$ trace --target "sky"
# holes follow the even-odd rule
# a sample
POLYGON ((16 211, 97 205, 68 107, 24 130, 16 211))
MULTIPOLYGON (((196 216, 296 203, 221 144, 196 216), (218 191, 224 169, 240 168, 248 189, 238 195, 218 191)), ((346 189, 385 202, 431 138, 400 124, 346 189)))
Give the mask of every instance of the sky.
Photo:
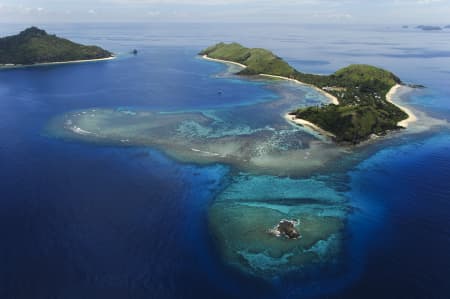
POLYGON ((245 22, 322 24, 331 23, 369 24, 411 24, 450 25, 450 0, 277 0, 0 0, 0 22, 7 23, 39 23, 62 22, 245 22))

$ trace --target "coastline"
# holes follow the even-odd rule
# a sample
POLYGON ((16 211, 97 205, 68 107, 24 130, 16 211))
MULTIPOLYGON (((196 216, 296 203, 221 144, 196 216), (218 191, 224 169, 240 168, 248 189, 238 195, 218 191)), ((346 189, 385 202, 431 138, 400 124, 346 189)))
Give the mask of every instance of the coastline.
POLYGON ((393 86, 386 95, 386 100, 394 105, 400 109, 408 115, 408 118, 397 123, 398 126, 405 128, 407 128, 410 123, 417 121, 417 118, 412 111, 408 108, 399 104, 394 102, 393 99, 395 95, 402 86, 402 85, 398 84, 394 86, 393 86))
MULTIPOLYGON (((286 77, 274 75, 266 74, 259 74, 259 77, 260 76, 272 78, 286 80, 302 85, 305 85, 312 88, 326 96, 331 102, 331 103, 335 105, 339 105, 339 103, 338 99, 334 96, 323 90, 313 85, 302 82, 298 80, 286 77)), ((236 65, 245 69, 247 67, 246 65, 231 61, 211 58, 206 55, 201 56, 207 60, 236 65)))
POLYGON ((225 60, 217 59, 208 57, 207 55, 203 55, 202 58, 203 58, 210 61, 220 62, 223 63, 236 65, 240 67, 245 69, 246 67, 247 69, 247 66, 236 62, 225 60))
POLYGON ((336 136, 330 132, 323 129, 313 123, 303 119, 299 118, 298 119, 295 115, 291 115, 289 112, 284 115, 285 120, 286 120, 295 124, 308 127, 313 130, 324 136, 331 138, 335 138, 336 136))
MULTIPOLYGON (((407 128, 410 123, 417 121, 417 117, 414 114, 410 109, 406 107, 394 102, 393 99, 396 94, 403 85, 398 84, 393 86, 386 95, 386 100, 394 105, 400 109, 408 115, 408 118, 397 123, 398 126, 405 128, 407 128)), ((299 125, 306 126, 323 135, 331 138, 335 138, 335 135, 321 128, 313 123, 303 119, 298 118, 294 115, 287 113, 283 116, 287 121, 292 122, 299 125)), ((294 79, 289 79, 292 80, 294 79)))
POLYGON ((337 98, 329 93, 313 85, 305 83, 301 81, 294 79, 286 77, 274 75, 266 74, 260 74, 260 76, 268 77, 273 78, 285 80, 287 80, 298 84, 305 85, 312 88, 326 96, 331 102, 331 103, 335 105, 339 105, 339 102, 337 98))
MULTIPOLYGON (((410 123, 417 121, 417 118, 410 109, 399 104, 394 102, 393 99, 395 95, 402 86, 399 84, 394 85, 386 95, 386 100, 394 105, 400 109, 408 115, 408 118, 397 123, 398 126, 405 128, 407 128, 410 123)), ((334 134, 321 128, 315 124, 306 120, 298 118, 294 115, 289 114, 289 112, 284 115, 285 120, 293 123, 298 125, 305 126, 313 130, 322 135, 332 139, 336 137, 334 134)), ((329 99, 333 105, 339 105, 339 101, 336 97, 325 91, 316 86, 302 82, 298 80, 286 77, 276 75, 264 74, 259 74, 259 76, 290 81, 298 84, 305 85, 316 90, 316 91, 321 93, 329 99)), ((211 58, 206 55, 201 56, 207 60, 229 64, 233 64, 245 69, 247 67, 246 65, 226 60, 211 58)))
POLYGON ((61 62, 53 62, 39 63, 27 65, 0 65, 0 70, 3 69, 7 69, 24 68, 33 67, 48 66, 53 65, 72 64, 85 63, 92 62, 96 62, 112 60, 117 58, 117 56, 112 56, 110 57, 103 58, 84 60, 63 61, 61 62))

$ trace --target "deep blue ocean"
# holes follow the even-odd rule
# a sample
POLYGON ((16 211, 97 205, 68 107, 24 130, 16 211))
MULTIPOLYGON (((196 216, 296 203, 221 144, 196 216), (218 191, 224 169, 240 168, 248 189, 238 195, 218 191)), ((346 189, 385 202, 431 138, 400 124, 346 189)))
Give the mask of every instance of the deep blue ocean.
MULTIPOLYGON (((428 87, 405 96, 404 103, 436 119, 450 121, 450 31, 428 32, 391 26, 268 25, 258 24, 53 24, 40 26, 48 31, 82 43, 97 44, 118 54, 118 59, 106 62, 0 70, 0 298, 379 298, 450 298, 450 130, 443 126, 384 140, 350 157, 355 162, 323 174, 344 193, 353 208, 347 226, 346 248, 349 259, 337 278, 303 282, 295 277, 269 281, 244 274, 223 262, 210 233, 207 215, 208 208, 228 182, 233 170, 230 166, 219 164, 200 165, 179 162, 153 148, 100 144, 57 138, 48 134, 46 127, 51 118, 70 111, 93 108, 133 107, 161 111, 186 111, 194 109, 230 109, 277 100, 277 94, 263 84, 244 80, 215 78, 226 66, 199 59, 196 54, 205 47, 220 41, 237 41, 247 46, 268 48, 304 72, 330 73, 351 63, 367 63, 390 69, 406 82, 422 84, 428 87), (135 47, 140 53, 136 56, 128 54, 135 47), (217 90, 224 91, 218 98, 217 90)), ((18 25, 4 25, 0 30, 2 36, 16 33, 24 28, 18 25)))

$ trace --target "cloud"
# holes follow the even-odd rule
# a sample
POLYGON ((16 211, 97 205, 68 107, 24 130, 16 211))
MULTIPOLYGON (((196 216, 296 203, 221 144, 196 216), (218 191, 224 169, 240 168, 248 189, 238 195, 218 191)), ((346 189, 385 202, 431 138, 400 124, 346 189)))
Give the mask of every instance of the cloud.
POLYGON ((161 15, 161 12, 159 11, 148 11, 147 14, 148 16, 155 17, 161 15))
POLYGON ((430 4, 442 2, 442 0, 417 0, 416 3, 421 4, 430 4))
POLYGON ((421 5, 419 6, 435 4, 439 4, 443 2, 442 0, 394 0, 392 3, 397 6, 414 6, 421 5))
MULTIPOLYGON (((325 3, 334 4, 338 2, 331 0, 285 0, 281 2, 272 0, 100 0, 105 3, 128 4, 146 4, 169 5, 195 5, 204 6, 227 5, 238 5, 242 4, 249 5, 270 5, 275 6, 298 5, 317 5, 325 3)), ((342 0, 338 3, 358 3, 358 0, 342 0)))
POLYGON ((183 1, 179 0, 102 0, 102 2, 116 3, 123 4, 157 4, 161 5, 168 4, 179 4, 186 5, 184 4, 193 5, 227 5, 247 3, 269 2, 271 1, 243 0, 212 0, 208 1, 202 0, 187 0, 183 1))
POLYGON ((0 0, 0 22, 19 22, 27 20, 48 21, 92 21, 92 16, 97 15, 97 21, 144 21, 148 20, 181 21, 235 22, 318 23, 389 23, 430 24, 440 23, 447 24, 450 11, 449 0, 307 0, 63 0, 0 0))

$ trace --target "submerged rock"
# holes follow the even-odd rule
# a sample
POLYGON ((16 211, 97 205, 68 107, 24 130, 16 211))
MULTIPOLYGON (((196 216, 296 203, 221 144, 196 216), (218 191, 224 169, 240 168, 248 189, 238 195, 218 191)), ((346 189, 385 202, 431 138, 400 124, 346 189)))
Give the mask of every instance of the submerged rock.
POLYGON ((300 238, 300 234, 298 230, 294 227, 300 223, 296 220, 290 220, 282 219, 279 223, 274 229, 270 230, 270 232, 277 236, 283 236, 289 239, 296 239, 300 238))

